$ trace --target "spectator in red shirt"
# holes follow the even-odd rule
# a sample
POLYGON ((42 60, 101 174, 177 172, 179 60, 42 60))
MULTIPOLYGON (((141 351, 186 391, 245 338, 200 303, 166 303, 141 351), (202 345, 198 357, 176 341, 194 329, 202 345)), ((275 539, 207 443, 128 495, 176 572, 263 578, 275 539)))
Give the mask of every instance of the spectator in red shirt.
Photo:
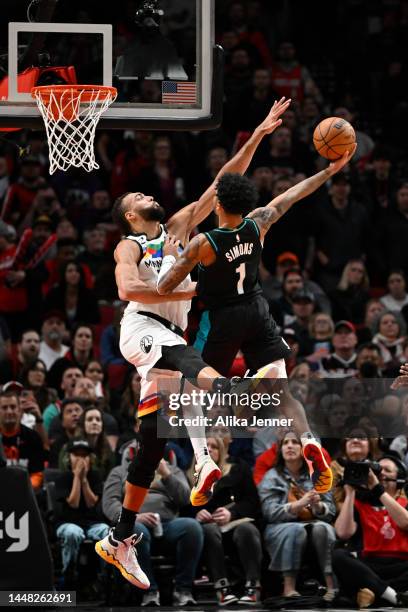
POLYGON ((46 185, 45 180, 41 175, 41 163, 36 157, 28 156, 22 159, 19 179, 11 185, 6 194, 1 215, 4 220, 17 228, 24 220, 26 216, 30 211, 38 190, 46 185))
POLYGON ((342 540, 353 538, 352 546, 347 549, 336 549, 333 554, 333 567, 342 587, 349 596, 356 597, 359 608, 366 608, 376 601, 385 600, 389 605, 407 608, 408 602, 408 572, 407 568, 408 546, 408 521, 407 500, 401 491, 406 479, 406 469, 396 457, 390 455, 380 459, 381 471, 377 477, 370 468, 366 490, 345 483, 345 499, 335 524, 336 534, 342 540), (358 554, 349 551, 358 548, 358 554))
POLYGON ((0 220, 0 313, 4 318, 9 327, 12 334, 12 340, 16 341, 16 337, 21 333, 23 322, 23 313, 27 307, 27 292, 25 286, 21 285, 15 283, 17 272, 12 270, 16 248, 14 242, 16 235, 15 231, 13 227, 0 220))
POLYGON ((126 192, 131 190, 134 182, 136 180, 142 169, 148 166, 150 157, 149 150, 152 137, 150 133, 146 132, 140 132, 126 131, 124 137, 124 141, 121 148, 114 161, 111 179, 111 194, 114 199, 126 192))

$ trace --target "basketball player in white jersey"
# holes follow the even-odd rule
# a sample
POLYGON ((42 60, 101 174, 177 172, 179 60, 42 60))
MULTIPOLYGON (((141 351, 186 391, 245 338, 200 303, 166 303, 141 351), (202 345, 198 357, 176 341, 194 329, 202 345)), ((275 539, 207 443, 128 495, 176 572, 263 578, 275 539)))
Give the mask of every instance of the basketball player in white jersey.
MULTIPOLYGON (((244 146, 221 170, 212 184, 197 202, 192 203, 173 215, 165 226, 161 222, 165 216, 165 210, 150 196, 138 192, 125 194, 114 203, 113 218, 125 236, 115 249, 116 277, 120 299, 129 301, 121 324, 120 349, 125 358, 136 367, 141 377, 141 398, 138 415, 141 419, 141 448, 129 468, 122 510, 117 524, 108 536, 96 544, 96 552, 106 561, 116 566, 125 578, 138 587, 145 589, 149 588, 149 581, 138 564, 134 547, 139 539, 133 533, 136 516, 147 494, 157 466, 163 455, 166 439, 158 436, 158 429, 169 431, 169 425, 160 412, 160 397, 158 393, 158 380, 160 376, 181 378, 181 374, 187 379, 194 380, 198 387, 210 391, 230 392, 231 381, 206 364, 195 349, 186 345, 183 334, 187 326, 187 318, 195 288, 188 275, 171 295, 159 296, 156 289, 163 256, 163 248, 167 234, 177 237, 183 247, 187 245, 192 231, 213 211, 217 182, 224 173, 231 172, 242 174, 246 171, 257 147, 265 135, 272 133, 282 122, 280 118, 291 102, 283 98, 274 104, 266 119, 261 123, 244 146)), ((189 431, 196 459, 196 477, 190 499, 193 505, 205 505, 215 481, 220 478, 221 472, 208 453, 204 427, 189 431)), ((256 380, 268 374, 267 368, 255 374, 256 380)))

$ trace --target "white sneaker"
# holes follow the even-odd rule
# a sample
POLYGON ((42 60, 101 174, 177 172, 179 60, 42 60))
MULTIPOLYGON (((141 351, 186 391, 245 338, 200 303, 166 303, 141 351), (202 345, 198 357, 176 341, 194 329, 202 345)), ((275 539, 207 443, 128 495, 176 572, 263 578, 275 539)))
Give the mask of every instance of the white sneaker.
POLYGON ((138 535, 133 535, 122 541, 116 541, 113 537, 113 529, 111 529, 108 535, 103 539, 96 543, 95 547, 96 553, 107 562, 115 566, 121 573, 123 577, 136 587, 146 590, 151 586, 148 578, 141 568, 137 560, 137 554, 135 547, 142 538, 143 534, 138 535))
POLYGON ((192 595, 191 591, 186 590, 182 590, 180 591, 174 590, 173 597, 173 606, 181 606, 196 605, 197 602, 195 600, 192 595))
POLYGON ((193 488, 192 488, 190 496, 190 501, 193 506, 200 506, 205 505, 212 495, 212 489, 215 482, 221 478, 221 471, 215 462, 208 456, 204 460, 201 464, 197 464, 195 468, 193 488))
POLYGON ((141 605, 143 607, 159 607, 160 605, 160 596, 158 591, 148 591, 148 592, 144 594, 143 599, 141 605))

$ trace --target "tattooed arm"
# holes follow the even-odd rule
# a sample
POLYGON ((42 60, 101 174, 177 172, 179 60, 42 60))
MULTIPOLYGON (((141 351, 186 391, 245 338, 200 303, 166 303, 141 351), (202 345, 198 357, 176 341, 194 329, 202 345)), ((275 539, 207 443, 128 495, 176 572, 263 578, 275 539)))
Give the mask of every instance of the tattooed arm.
POLYGON ((314 192, 328 180, 332 176, 341 170, 348 162, 355 151, 355 148, 351 155, 347 152, 337 161, 332 163, 324 170, 308 178, 293 186, 286 191, 275 198, 266 206, 255 210, 247 216, 251 218, 256 222, 260 230, 262 239, 270 228, 272 224, 276 223, 296 202, 308 196, 314 192))
MULTIPOLYGON (((167 294, 177 287, 188 275, 198 263, 208 259, 213 253, 212 248, 204 234, 199 234, 194 237, 179 257, 178 254, 179 241, 170 236, 166 236, 166 241, 163 249, 164 257, 168 256, 173 257, 174 261, 170 262, 168 267, 164 272, 164 267, 158 278, 157 287, 157 292, 161 295, 167 294)), ((166 262, 164 258, 163 264, 166 262)))

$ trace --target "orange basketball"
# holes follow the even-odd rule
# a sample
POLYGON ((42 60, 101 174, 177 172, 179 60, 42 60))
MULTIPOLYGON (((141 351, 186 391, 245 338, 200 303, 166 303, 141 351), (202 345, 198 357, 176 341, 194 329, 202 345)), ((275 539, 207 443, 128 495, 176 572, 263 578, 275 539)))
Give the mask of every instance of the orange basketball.
POLYGON ((325 158, 334 161, 340 159, 346 151, 351 151, 356 141, 355 132, 351 124, 342 118, 334 117, 329 117, 320 122, 315 129, 313 135, 313 139, 314 145, 318 153, 325 158))

